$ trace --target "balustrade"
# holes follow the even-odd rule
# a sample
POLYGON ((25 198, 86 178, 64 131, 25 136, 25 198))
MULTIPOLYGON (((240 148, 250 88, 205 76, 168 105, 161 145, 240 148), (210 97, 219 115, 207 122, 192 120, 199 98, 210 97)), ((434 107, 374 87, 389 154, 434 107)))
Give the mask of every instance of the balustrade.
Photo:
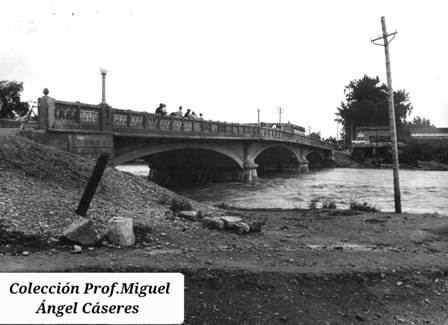
POLYGON ((93 105, 76 102, 55 101, 55 122, 53 128, 58 129, 76 129, 101 130, 101 122, 105 117, 110 118, 111 124, 111 131, 120 132, 126 131, 130 133, 135 132, 139 133, 146 132, 153 130, 164 132, 168 131, 182 133, 198 133, 210 135, 215 134, 220 136, 261 138, 267 139, 291 141, 331 149, 328 145, 319 140, 291 132, 278 129, 274 129, 252 125, 200 120, 194 120, 182 117, 168 116, 163 116, 150 113, 112 109, 112 116, 103 116, 104 112, 101 105, 93 105))

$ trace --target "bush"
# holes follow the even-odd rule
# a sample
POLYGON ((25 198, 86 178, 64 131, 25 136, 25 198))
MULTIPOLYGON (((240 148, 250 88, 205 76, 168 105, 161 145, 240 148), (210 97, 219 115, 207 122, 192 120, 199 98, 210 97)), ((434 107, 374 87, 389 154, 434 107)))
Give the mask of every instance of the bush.
POLYGON ((336 202, 333 200, 325 200, 322 204, 322 209, 336 209, 336 202))
POLYGON ((363 154, 359 151, 356 150, 352 150, 350 154, 350 157, 357 162, 363 162, 364 160, 363 154))
POLYGON ((159 203, 164 205, 165 204, 170 203, 170 197, 168 195, 164 194, 162 194, 159 199, 158 202, 159 203))
POLYGON ((373 205, 372 205, 365 201, 362 202, 352 201, 350 203, 350 210, 362 211, 367 212, 380 212, 380 209, 379 209, 373 205))
POLYGON ((178 212, 184 210, 188 210, 188 211, 193 209, 192 205, 191 205, 190 201, 187 200, 183 198, 177 197, 175 197, 171 199, 170 209, 175 212, 178 212))
POLYGON ((309 209, 312 210, 318 209, 317 208, 318 199, 312 199, 309 205, 309 209))

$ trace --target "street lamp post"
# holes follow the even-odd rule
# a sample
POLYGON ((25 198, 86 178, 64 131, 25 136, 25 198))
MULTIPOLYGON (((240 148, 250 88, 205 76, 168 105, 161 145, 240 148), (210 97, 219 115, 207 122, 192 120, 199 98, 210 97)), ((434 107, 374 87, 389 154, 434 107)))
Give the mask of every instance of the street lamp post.
POLYGON ((106 84, 106 79, 107 69, 103 68, 100 68, 100 72, 102 77, 102 97, 101 104, 106 104, 106 88, 105 82, 106 84))

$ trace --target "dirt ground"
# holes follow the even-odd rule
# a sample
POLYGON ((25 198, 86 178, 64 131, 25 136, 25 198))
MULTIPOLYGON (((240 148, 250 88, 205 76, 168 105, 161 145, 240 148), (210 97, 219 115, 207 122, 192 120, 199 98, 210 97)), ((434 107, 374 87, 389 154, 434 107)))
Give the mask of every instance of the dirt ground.
POLYGON ((17 135, 0 133, 0 272, 94 272, 158 271, 181 272, 186 276, 185 299, 185 324, 443 324, 448 318, 448 216, 381 213, 365 213, 343 210, 235 210, 225 211, 186 199, 145 179, 107 168, 87 214, 100 230, 112 216, 126 216, 134 219, 137 244, 130 248, 114 247, 105 242, 95 247, 83 247, 81 254, 71 254, 72 244, 61 241, 62 230, 78 217, 73 213, 86 185, 94 164, 92 160, 33 143, 17 135), (172 208, 172 202, 186 201, 203 216, 220 214, 239 215, 246 220, 258 220, 264 223, 262 232, 239 235, 229 231, 220 231, 203 228, 202 224, 177 217, 172 208))
POLYGON ((443 324, 448 318, 448 218, 443 216, 382 213, 366 213, 343 210, 230 210, 229 214, 266 222, 261 233, 238 235, 231 232, 205 229, 200 223, 172 217, 170 228, 158 226, 136 228, 137 244, 131 248, 105 247, 83 248, 82 254, 70 254, 71 245, 55 242, 51 247, 31 248, 36 246, 4 244, 0 246, 0 272, 44 271, 61 272, 119 272, 178 271, 186 275, 185 302, 185 324, 443 324))

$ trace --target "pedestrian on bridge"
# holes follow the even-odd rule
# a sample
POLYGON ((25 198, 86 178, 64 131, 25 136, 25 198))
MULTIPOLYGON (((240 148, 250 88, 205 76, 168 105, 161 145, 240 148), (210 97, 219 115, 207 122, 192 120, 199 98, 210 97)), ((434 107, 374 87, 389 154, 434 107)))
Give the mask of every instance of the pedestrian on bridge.
POLYGON ((178 117, 182 117, 183 115, 182 106, 179 106, 179 108, 177 112, 175 112, 175 116, 178 117))
POLYGON ((162 103, 160 103, 158 108, 155 110, 155 114, 164 115, 164 110, 166 114, 165 106, 166 108, 166 105, 162 103))

